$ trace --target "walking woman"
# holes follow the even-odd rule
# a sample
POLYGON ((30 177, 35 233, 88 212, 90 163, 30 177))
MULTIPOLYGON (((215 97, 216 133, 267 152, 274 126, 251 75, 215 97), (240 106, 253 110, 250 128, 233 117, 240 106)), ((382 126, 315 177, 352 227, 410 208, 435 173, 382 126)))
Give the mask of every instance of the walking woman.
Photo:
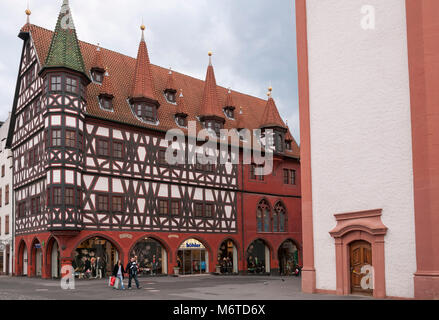
POLYGON ((124 283, 123 284, 124 275, 126 272, 122 264, 121 260, 118 260, 117 264, 114 267, 113 272, 113 276, 117 278, 120 284, 119 288, 117 288, 117 285, 114 286, 114 288, 119 289, 125 290, 124 283))

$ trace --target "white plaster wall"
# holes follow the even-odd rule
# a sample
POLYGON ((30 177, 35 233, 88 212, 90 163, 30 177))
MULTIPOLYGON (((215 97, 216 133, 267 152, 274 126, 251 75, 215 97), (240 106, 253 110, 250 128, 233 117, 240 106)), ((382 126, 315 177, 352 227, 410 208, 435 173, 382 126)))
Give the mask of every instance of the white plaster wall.
POLYGON ((336 225, 334 214, 355 211, 383 208, 383 222, 389 229, 385 240, 386 292, 388 296, 414 297, 413 274, 416 270, 413 188, 409 83, 405 7, 405 0, 307 0, 309 62, 311 141, 314 241, 316 276, 316 284, 319 289, 336 289, 335 243, 328 233, 336 225), (362 5, 374 5, 376 18, 376 29, 366 31, 361 28, 362 5))
MULTIPOLYGON (((13 206, 14 196, 12 184, 12 153, 10 149, 5 149, 6 142, 10 121, 10 113, 8 118, 0 128, 0 187, 2 190, 2 203, 0 209, 1 224, 0 227, 0 242, 6 244, 8 241, 10 245, 10 251, 9 272, 13 273, 13 243, 12 239, 13 233, 13 214, 12 210, 13 206), (5 235, 5 216, 9 215, 9 235, 5 235), (9 204, 5 204, 6 201, 5 196, 6 185, 9 185, 9 204), (5 164, 5 176, 1 178, 1 167, 5 164)), ((0 272, 6 272, 6 251, 3 251, 3 268, 0 272)))

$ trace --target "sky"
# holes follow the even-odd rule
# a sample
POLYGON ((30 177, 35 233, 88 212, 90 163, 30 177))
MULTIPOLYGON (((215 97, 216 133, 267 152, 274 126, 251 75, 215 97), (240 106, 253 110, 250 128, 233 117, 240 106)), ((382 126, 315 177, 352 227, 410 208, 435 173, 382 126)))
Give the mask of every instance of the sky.
MULTIPOLYGON (((95 44, 99 43, 102 47, 136 57, 141 33, 139 28, 143 21, 146 26, 146 39, 151 63, 177 71, 204 80, 208 61, 207 51, 213 51, 213 64, 218 85, 261 98, 266 99, 267 87, 273 86, 273 97, 283 119, 287 120, 293 136, 299 142, 299 129, 295 13, 294 0, 192 0, 188 1, 176 0, 69 0, 76 29, 80 40, 95 44)), ((16 36, 26 20, 25 10, 28 2, 32 12, 31 23, 53 30, 62 4, 62 0, 0 0, 0 107, 0 120, 5 120, 12 108, 20 56, 23 42, 16 36)))

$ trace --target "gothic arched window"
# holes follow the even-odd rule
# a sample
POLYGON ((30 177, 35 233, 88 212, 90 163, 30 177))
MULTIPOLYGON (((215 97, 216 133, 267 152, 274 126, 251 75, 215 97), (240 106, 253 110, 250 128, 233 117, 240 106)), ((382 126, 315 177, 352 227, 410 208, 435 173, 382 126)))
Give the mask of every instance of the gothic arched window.
POLYGON ((269 232, 271 231, 270 214, 270 208, 269 203, 265 200, 261 200, 258 205, 257 212, 257 231, 260 232, 269 232))
POLYGON ((277 202, 274 208, 275 215, 274 213, 273 218, 273 232, 285 232, 286 230, 286 209, 283 203, 281 202, 277 202), (274 230, 275 223, 275 219, 277 220, 276 224, 278 225, 278 230, 274 230))

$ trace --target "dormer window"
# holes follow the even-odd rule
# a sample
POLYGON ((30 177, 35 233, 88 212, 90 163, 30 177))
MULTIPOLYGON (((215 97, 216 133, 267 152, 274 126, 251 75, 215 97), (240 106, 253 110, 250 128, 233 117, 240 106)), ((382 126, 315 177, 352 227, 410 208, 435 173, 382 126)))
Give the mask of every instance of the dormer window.
POLYGON ((100 97, 100 105, 103 110, 109 111, 113 111, 113 102, 111 97, 106 96, 104 97, 100 97))
POLYGON ((91 71, 92 79, 95 83, 102 84, 103 80, 104 74, 105 71, 100 69, 94 69, 91 71))
POLYGON ((176 124, 181 127, 187 127, 187 117, 188 116, 184 115, 179 114, 181 115, 176 115, 175 118, 176 124))
POLYGON ((142 119, 143 121, 154 122, 156 121, 157 117, 157 111, 155 106, 150 105, 143 103, 137 103, 135 104, 134 105, 134 111, 138 118, 142 119))
POLYGON ((171 103, 176 103, 176 91, 172 90, 166 90, 165 93, 166 100, 171 103))
POLYGON ((223 129, 223 124, 220 122, 213 120, 205 120, 205 121, 204 125, 207 130, 211 130, 215 132, 218 137, 220 134, 220 130, 223 129))
POLYGON ((224 109, 224 113, 226 116, 226 117, 230 119, 234 119, 235 118, 234 115, 234 109, 236 108, 232 107, 225 107, 224 109))
POLYGON ((289 140, 285 141, 285 148, 290 151, 292 150, 292 145, 291 141, 287 141, 289 140))
POLYGON ((274 131, 274 136, 275 140, 274 141, 275 151, 279 152, 283 152, 284 150, 284 144, 283 135, 279 132, 274 131))

